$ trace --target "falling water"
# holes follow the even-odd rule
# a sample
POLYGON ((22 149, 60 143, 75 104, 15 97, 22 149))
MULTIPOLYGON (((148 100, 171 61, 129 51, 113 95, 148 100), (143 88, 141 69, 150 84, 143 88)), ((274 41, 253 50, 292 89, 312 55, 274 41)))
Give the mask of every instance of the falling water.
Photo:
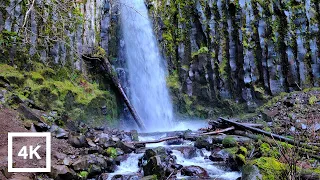
POLYGON ((155 38, 150 20, 148 18, 148 12, 143 0, 121 0, 121 7, 122 29, 125 47, 127 65, 129 77, 129 83, 130 89, 129 96, 136 110, 146 125, 148 131, 164 130, 170 128, 173 115, 172 105, 170 99, 165 79, 166 73, 164 62, 160 54, 157 43, 155 38))

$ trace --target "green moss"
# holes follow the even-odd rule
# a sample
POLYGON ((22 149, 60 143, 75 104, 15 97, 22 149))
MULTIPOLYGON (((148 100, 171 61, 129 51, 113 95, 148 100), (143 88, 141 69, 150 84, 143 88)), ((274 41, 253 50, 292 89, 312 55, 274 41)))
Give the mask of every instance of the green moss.
POLYGON ((309 105, 314 105, 318 100, 316 96, 311 96, 308 101, 309 103, 309 105))
POLYGON ((87 178, 89 173, 86 171, 82 171, 78 174, 81 178, 86 179, 87 178))
POLYGON ((238 143, 237 142, 232 136, 227 136, 223 139, 222 143, 224 147, 233 147, 237 146, 238 143))
POLYGON ((245 164, 246 164, 246 157, 245 156, 241 154, 237 154, 236 156, 236 160, 239 166, 240 164, 241 166, 245 164))
POLYGON ((179 90, 181 87, 179 80, 178 72, 177 71, 173 71, 167 78, 166 80, 167 82, 168 87, 176 90, 179 90))
POLYGON ((19 86, 23 83, 24 79, 24 74, 22 72, 15 68, 6 64, 0 64, 0 77, 2 77, 8 81, 11 83, 9 84, 14 84, 19 86))
POLYGON ((44 77, 38 72, 31 72, 30 75, 32 80, 40 84, 42 84, 44 80, 44 77))
POLYGON ((197 56, 201 54, 205 54, 209 52, 209 51, 208 47, 202 47, 196 52, 192 53, 192 57, 193 59, 196 55, 197 56))
POLYGON ((285 170, 286 169, 284 164, 281 163, 276 159, 272 157, 261 157, 261 158, 253 160, 253 164, 257 166, 260 170, 263 176, 263 180, 274 180, 279 179, 279 178, 285 170))
POLYGON ((263 155, 261 156, 270 157, 278 158, 280 155, 278 149, 274 147, 272 147, 267 143, 262 143, 259 148, 260 152, 263 155))
POLYGON ((238 151, 238 147, 234 147, 230 148, 225 148, 224 150, 230 154, 234 156, 235 156, 238 151))
POLYGON ((246 153, 248 153, 246 148, 242 146, 240 146, 237 152, 237 154, 241 154, 245 156, 248 154, 246 153))
POLYGON ((106 153, 108 156, 113 158, 117 157, 117 150, 116 149, 112 147, 108 147, 106 151, 106 153))

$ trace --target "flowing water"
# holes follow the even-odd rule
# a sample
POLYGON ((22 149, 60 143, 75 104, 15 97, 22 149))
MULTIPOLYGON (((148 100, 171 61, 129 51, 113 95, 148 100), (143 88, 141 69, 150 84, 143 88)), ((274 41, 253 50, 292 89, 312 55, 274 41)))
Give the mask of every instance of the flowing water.
MULTIPOLYGON (((128 93, 134 107, 147 127, 147 131, 174 131, 191 129, 192 130, 197 130, 202 127, 206 127, 206 122, 194 120, 175 122, 175 126, 172 125, 173 117, 173 110, 166 83, 166 68, 164 59, 161 57, 156 39, 153 33, 152 25, 148 17, 148 11, 143 0, 121 0, 121 15, 123 39, 123 43, 125 50, 125 56, 127 67, 129 93, 128 93)), ((179 145, 168 145, 164 142, 155 144, 150 144, 145 148, 155 148, 160 146, 172 149, 172 153, 176 158, 176 162, 184 166, 194 165, 205 168, 211 177, 230 180, 236 179, 242 175, 238 172, 230 172, 216 165, 212 161, 207 158, 210 152, 198 149, 196 157, 187 159, 180 151, 174 149, 180 146, 194 146, 193 142, 189 141, 185 141, 179 145)), ((143 153, 133 153, 118 166, 116 172, 110 174, 109 179, 118 174, 126 175, 138 173, 140 169, 138 166, 138 159, 142 157, 143 153)), ((168 135, 163 133, 156 136, 139 137, 140 141, 159 139, 168 135)), ((177 179, 182 179, 187 178, 177 174, 177 179)))
POLYGON ((148 12, 143 0, 121 0, 121 13, 122 29, 124 41, 126 61, 128 70, 129 85, 130 89, 129 96, 137 112, 146 125, 148 131, 152 131, 167 130, 171 128, 173 116, 173 110, 170 98, 166 84, 166 70, 164 61, 160 54, 157 42, 153 32, 152 24, 148 18, 148 12))

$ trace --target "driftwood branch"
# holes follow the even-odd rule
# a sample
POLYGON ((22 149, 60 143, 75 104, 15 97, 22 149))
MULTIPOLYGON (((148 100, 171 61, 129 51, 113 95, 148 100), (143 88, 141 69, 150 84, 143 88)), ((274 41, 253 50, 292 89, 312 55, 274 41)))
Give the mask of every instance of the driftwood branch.
MULTIPOLYGON (((128 143, 136 145, 139 144, 147 144, 158 143, 170 140, 179 139, 189 139, 188 136, 184 136, 182 135, 180 136, 174 136, 162 138, 157 140, 143 141, 137 141, 130 142, 128 143)), ((234 127, 230 127, 225 129, 224 129, 211 132, 198 134, 197 136, 209 135, 213 135, 222 133, 230 131, 235 129, 234 127)))
POLYGON ((84 60, 91 61, 96 61, 96 62, 101 64, 102 66, 102 70, 111 77, 112 82, 116 87, 118 91, 122 97, 129 110, 138 126, 140 129, 145 130, 145 126, 139 115, 137 113, 123 89, 118 78, 116 73, 112 67, 112 66, 108 60, 100 57, 92 57, 88 55, 82 55, 82 57, 84 60))

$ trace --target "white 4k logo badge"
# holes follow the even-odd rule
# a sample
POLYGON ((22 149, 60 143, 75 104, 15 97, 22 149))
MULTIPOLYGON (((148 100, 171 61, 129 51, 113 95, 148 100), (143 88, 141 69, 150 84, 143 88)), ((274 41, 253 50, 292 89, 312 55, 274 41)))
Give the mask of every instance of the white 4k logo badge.
MULTIPOLYGON (((8 133, 8 172, 50 172, 51 170, 51 134, 50 132, 40 133, 34 133, 22 132, 20 133, 8 133), (13 143, 14 145, 13 139, 14 137, 18 137, 35 138, 43 137, 46 139, 45 156, 45 164, 46 164, 45 168, 14 168, 13 165, 13 143)), ((31 145, 24 145, 15 156, 19 157, 25 160, 29 160, 28 159, 32 160, 36 158, 37 160, 41 160, 43 157, 40 156, 38 151, 39 151, 42 146, 38 145, 35 146, 31 145)))

